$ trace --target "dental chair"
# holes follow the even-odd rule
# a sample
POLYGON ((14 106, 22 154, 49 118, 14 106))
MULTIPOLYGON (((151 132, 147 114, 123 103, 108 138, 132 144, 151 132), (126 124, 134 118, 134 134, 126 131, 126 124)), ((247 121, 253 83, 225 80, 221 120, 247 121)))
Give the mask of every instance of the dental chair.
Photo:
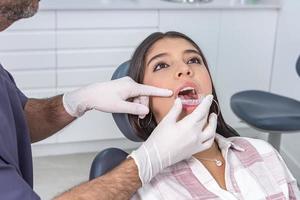
MULTIPOLYGON (((239 118, 252 127, 260 131, 269 133, 268 142, 274 146, 274 148, 280 151, 280 147, 281 137, 282 133, 287 134, 295 132, 300 131, 300 101, 299 101, 286 97, 268 92, 261 91, 255 90, 249 90, 236 93, 231 98, 230 104, 233 111, 239 118)), ((300 55, 296 64, 296 72, 300 77, 300 55)))
MULTIPOLYGON (((110 148, 104 150, 97 155, 94 159, 90 170, 90 177, 89 175, 90 180, 91 180, 99 176, 103 175, 118 165, 124 160, 125 160, 128 155, 129 154, 120 149, 114 148, 110 148)), ((132 141, 137 142, 142 142, 143 140, 137 136, 138 134, 132 129, 130 124, 129 121, 128 115, 123 113, 113 113, 113 118, 121 132, 123 133, 125 137, 132 141)), ((112 80, 120 78, 127 76, 129 67, 129 61, 127 61, 119 66, 112 76, 112 80)))

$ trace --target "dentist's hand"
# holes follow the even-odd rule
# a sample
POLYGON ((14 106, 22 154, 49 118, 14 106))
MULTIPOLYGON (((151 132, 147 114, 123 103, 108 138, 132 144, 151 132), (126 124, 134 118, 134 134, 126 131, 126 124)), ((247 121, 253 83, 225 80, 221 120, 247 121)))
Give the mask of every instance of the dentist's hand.
POLYGON ((66 110, 70 115, 74 117, 78 117, 82 115, 89 110, 94 109, 105 112, 120 113, 127 113, 139 115, 142 117, 146 115, 149 111, 148 104, 149 100, 149 96, 172 96, 172 91, 170 90, 157 88, 155 87, 139 84, 134 81, 129 77, 124 77, 124 78, 102 83, 97 83, 81 88, 77 90, 65 93, 63 97, 63 104, 66 110), (126 101, 130 98, 134 98, 133 102, 126 101))
POLYGON ((182 110, 182 105, 180 99, 177 98, 172 108, 162 121, 159 124, 150 136, 137 150, 132 152, 130 155, 135 161, 138 167, 139 172, 139 176, 143 185, 149 183, 152 178, 158 173, 165 168, 182 160, 189 158, 194 154, 210 148, 213 143, 215 136, 217 124, 217 115, 213 113, 209 115, 209 120, 207 125, 207 119, 213 96, 209 94, 196 109, 189 115, 177 122, 176 121, 182 110))

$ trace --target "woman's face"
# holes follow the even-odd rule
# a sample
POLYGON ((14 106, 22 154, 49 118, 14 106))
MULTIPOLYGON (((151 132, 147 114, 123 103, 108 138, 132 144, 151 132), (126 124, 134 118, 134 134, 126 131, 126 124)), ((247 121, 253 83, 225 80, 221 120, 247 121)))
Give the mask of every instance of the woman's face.
POLYGON ((182 118, 193 111, 199 103, 199 98, 212 93, 212 86, 211 79, 198 50, 189 42, 187 40, 180 38, 164 38, 154 43, 147 53, 145 60, 145 73, 143 83, 145 84, 169 89, 173 91, 173 97, 150 97, 150 107, 157 122, 160 122, 163 117, 168 113, 177 97, 181 97, 183 104, 183 109, 179 118, 182 118))

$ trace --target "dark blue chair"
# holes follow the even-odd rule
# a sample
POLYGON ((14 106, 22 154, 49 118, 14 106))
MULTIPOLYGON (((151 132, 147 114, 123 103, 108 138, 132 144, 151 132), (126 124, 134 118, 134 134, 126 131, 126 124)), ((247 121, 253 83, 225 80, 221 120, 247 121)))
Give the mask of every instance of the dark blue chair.
MULTIPOLYGON (((249 91, 245 91, 239 92, 235 94, 231 97, 231 107, 234 113, 242 120, 252 127, 258 130, 269 133, 268 142, 274 146, 280 152, 280 145, 282 132, 283 134, 296 132, 300 130, 300 101, 299 101, 286 97, 268 92, 253 90, 249 91)), ((296 71, 300 77, 300 55, 296 64, 296 71)))
MULTIPOLYGON (((118 165, 127 158, 128 155, 129 154, 120 149, 114 148, 110 148, 102 151, 94 158, 90 171, 90 177, 89 175, 90 180, 91 180, 108 172, 112 169, 118 165)), ((140 142, 143 141, 142 139, 137 136, 138 135, 131 126, 129 122, 128 115, 123 113, 113 113, 113 118, 118 127, 125 137, 131 140, 136 142, 140 142)), ((112 76, 112 80, 120 78, 127 76, 129 67, 129 61, 127 61, 119 66, 112 76)))

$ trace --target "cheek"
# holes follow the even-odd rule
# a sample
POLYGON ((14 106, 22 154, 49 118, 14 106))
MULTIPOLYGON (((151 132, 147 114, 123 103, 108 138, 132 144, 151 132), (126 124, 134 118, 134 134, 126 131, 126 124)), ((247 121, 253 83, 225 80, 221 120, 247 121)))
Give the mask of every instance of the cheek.
POLYGON ((173 105, 174 103, 174 99, 172 98, 153 97, 152 97, 150 100, 150 108, 152 111, 157 122, 159 123, 162 119, 169 111, 173 105))
POLYGON ((197 76, 196 76, 200 85, 202 93, 206 95, 208 94, 212 94, 212 81, 208 72, 205 68, 203 71, 199 71, 197 76))
POLYGON ((204 83, 203 84, 204 90, 206 94, 211 94, 212 92, 212 84, 211 80, 209 76, 207 76, 205 80, 204 78, 204 83))
MULTIPOLYGON (((157 122, 160 122, 162 118, 166 115, 171 108, 174 102, 174 98, 172 97, 150 97, 150 108, 152 111, 157 122)), ((163 88, 165 88, 173 90, 172 81, 167 79, 166 78, 162 73, 150 76, 149 75, 148 77, 146 72, 143 82, 144 84, 158 87, 163 88)))

